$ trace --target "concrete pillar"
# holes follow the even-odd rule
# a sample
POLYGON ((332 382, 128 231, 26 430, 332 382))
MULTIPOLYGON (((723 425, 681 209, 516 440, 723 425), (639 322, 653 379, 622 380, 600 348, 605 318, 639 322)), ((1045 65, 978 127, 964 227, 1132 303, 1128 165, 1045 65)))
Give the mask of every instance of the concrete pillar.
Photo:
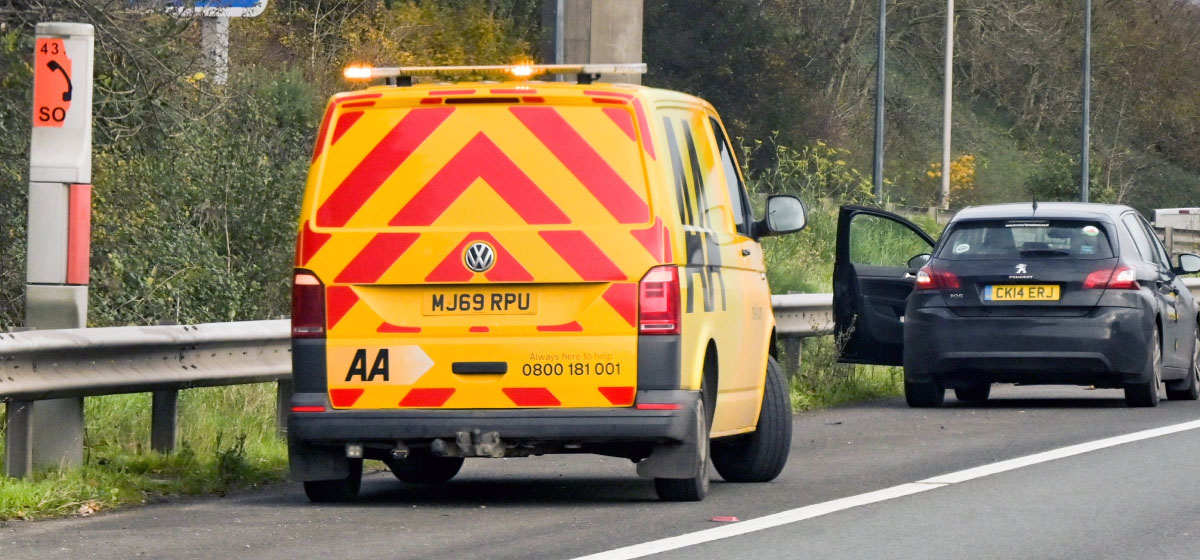
MULTIPOLYGON (((643 0, 547 0, 543 13, 543 19, 547 28, 555 31, 543 40, 543 61, 555 62, 557 38, 556 22, 560 21, 564 24, 561 31, 562 63, 642 63, 643 0), (562 14, 557 13, 557 6, 562 6, 562 14)), ((641 75, 621 75, 603 76, 602 81, 640 83, 641 75)))

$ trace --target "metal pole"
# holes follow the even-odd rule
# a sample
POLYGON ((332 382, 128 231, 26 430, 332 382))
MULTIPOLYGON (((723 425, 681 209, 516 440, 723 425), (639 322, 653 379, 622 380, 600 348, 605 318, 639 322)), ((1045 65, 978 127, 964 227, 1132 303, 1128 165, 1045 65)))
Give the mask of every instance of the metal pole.
POLYGON ((565 22, 564 11, 564 0, 556 0, 555 17, 554 54, 554 64, 564 64, 564 26, 565 22))
POLYGON ((943 136, 943 143, 941 189, 939 201, 939 207, 944 210, 949 209, 950 187, 952 112, 953 78, 952 72, 954 41, 954 0, 947 0, 946 43, 944 81, 943 136))
POLYGON ((873 178, 875 198, 878 203, 883 203, 883 162, 884 140, 884 107, 885 85, 886 9, 886 0, 879 0, 879 15, 878 32, 876 102, 874 155, 873 178))
POLYGON ((1082 96, 1083 100, 1082 117, 1081 164, 1080 195, 1081 202, 1089 202, 1090 162, 1090 124, 1091 64, 1090 59, 1092 27, 1092 0, 1085 0, 1085 33, 1083 63, 1083 87, 1082 96))

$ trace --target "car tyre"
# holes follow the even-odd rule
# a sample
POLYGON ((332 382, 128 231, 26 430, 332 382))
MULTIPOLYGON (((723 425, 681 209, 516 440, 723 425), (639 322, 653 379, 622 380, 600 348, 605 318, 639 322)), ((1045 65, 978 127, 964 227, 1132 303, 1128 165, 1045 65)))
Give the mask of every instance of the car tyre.
POLYGON ((904 386, 905 398, 908 406, 915 408, 934 408, 939 407, 943 404, 945 395, 945 388, 940 380, 935 379, 928 382, 910 382, 906 380, 904 386))
POLYGON ((787 463, 792 439, 792 416, 790 398, 787 381, 777 361, 772 357, 768 357, 765 384, 760 414, 755 431, 748 434, 719 439, 712 442, 711 447, 712 463, 718 473, 728 482, 768 482, 777 478, 787 463))
POLYGON ((349 464, 349 475, 342 479, 304 481, 303 484, 306 495, 310 501, 317 503, 345 502, 354 500, 357 496, 361 487, 362 471, 362 459, 350 459, 349 464))
MULTIPOLYGON (((1194 349, 1189 374, 1183 381, 1167 383, 1166 393, 1169 400, 1195 400, 1200 399, 1200 339, 1194 343, 1194 349)), ((1200 338, 1200 332, 1197 337, 1200 338)))
POLYGON ((972 403, 982 403, 987 401, 990 395, 991 383, 971 383, 971 384, 954 389, 956 399, 960 401, 972 403))
POLYGON ((413 452, 406 459, 385 461, 394 476, 402 482, 420 484, 439 484, 447 482, 459 472, 465 460, 460 457, 436 457, 426 452, 413 452))
POLYGON ((709 435, 709 423, 707 417, 705 402, 702 398, 697 404, 695 419, 697 424, 696 431, 698 453, 694 454, 698 464, 698 475, 690 478, 681 479, 667 478, 654 478, 656 493, 660 500, 672 502, 690 502, 701 501, 706 497, 709 487, 709 473, 708 469, 710 444, 709 435))
POLYGON ((1126 404, 1131 407, 1156 407, 1160 400, 1159 390, 1162 385, 1161 377, 1162 369, 1162 354, 1159 333, 1157 328, 1152 339, 1150 374, 1147 380, 1142 382, 1126 383, 1124 387, 1126 404))

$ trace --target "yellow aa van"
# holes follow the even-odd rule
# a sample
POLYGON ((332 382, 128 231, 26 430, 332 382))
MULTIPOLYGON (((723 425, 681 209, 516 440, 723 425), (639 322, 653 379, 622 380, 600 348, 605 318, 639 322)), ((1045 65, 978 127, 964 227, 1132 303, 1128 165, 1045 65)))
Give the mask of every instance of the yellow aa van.
POLYGON ((631 459, 664 500, 700 500, 707 494, 709 459, 727 481, 770 481, 780 473, 788 457, 791 430, 788 385, 773 358, 775 327, 759 238, 802 229, 806 210, 795 197, 769 197, 764 220, 754 220, 733 147, 714 108, 701 99, 662 89, 596 82, 597 74, 644 70, 644 64, 451 68, 350 68, 348 77, 385 78, 390 84, 333 96, 318 134, 298 226, 292 317, 294 388, 288 430, 291 472, 314 502, 352 499, 359 490, 363 458, 383 460, 402 481, 430 483, 449 481, 468 458, 593 453, 631 459), (412 83, 415 75, 462 73, 510 75, 504 82, 412 83), (578 74, 578 83, 526 81, 512 77, 564 70, 578 74))

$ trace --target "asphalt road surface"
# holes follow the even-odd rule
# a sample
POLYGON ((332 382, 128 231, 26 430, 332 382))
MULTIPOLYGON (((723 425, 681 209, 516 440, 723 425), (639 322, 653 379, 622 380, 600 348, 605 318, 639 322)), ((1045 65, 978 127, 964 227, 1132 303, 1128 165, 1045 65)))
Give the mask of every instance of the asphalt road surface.
POLYGON ((985 466, 986 475, 945 485, 943 475, 1085 443, 1200 420, 1200 402, 1165 402, 1155 409, 1126 409, 1121 391, 997 386, 986 405, 963 405, 949 397, 944 409, 910 410, 898 398, 796 416, 791 460, 781 478, 770 484, 728 484, 716 478, 704 503, 674 504, 656 501, 651 481, 638 478, 628 460, 580 456, 468 461, 459 477, 444 486, 404 485, 384 471, 367 476, 358 503, 328 506, 309 505, 297 483, 221 498, 187 499, 84 518, 39 522, 14 522, 0 527, 0 556, 3 560, 66 558, 444 558, 448 559, 634 557, 703 559, 756 558, 1197 558, 1200 527, 1200 429, 1187 429, 1004 470, 985 466), (716 516, 737 516, 737 523, 714 523, 716 516), (715 539, 714 531, 732 531, 715 539))

